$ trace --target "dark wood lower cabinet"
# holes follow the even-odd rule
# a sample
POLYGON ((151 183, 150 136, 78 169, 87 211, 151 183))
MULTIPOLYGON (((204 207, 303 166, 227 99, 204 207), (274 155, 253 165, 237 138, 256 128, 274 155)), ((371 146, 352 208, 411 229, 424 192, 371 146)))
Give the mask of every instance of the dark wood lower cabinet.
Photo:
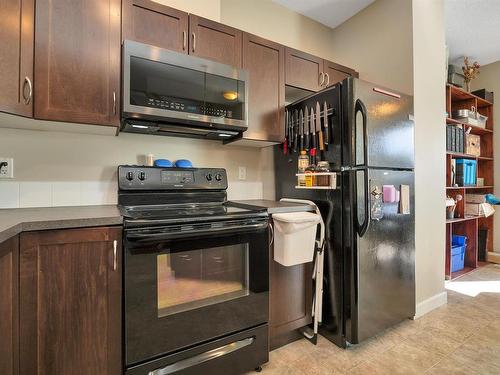
POLYGON ((53 374, 76 375, 113 375, 122 373, 121 326, 121 228, 88 228, 78 229, 23 233, 20 238, 20 283, 19 288, 20 296, 20 375, 46 375, 53 374))
POLYGON ((301 337, 297 329, 306 326, 312 322, 312 290, 313 286, 312 279, 312 262, 289 267, 283 266, 274 260, 274 249, 272 249, 270 263, 270 346, 271 350, 287 344, 301 337))
POLYGON ((18 314, 19 248, 18 236, 17 236, 0 244, 0 374, 5 375, 15 375, 19 374, 19 348, 18 333, 19 325, 18 314))

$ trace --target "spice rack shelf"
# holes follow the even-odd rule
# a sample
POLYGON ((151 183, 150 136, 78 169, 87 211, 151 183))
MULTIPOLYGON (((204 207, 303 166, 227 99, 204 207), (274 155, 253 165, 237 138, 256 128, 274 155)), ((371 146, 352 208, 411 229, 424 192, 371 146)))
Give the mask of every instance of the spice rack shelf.
POLYGON ((450 125, 462 126, 466 130, 470 130, 470 134, 479 136, 481 145, 480 156, 448 151, 446 153, 446 195, 455 198, 460 195, 464 198, 457 203, 455 218, 446 220, 445 229, 446 233, 445 262, 445 279, 450 280, 458 278, 487 263, 479 260, 479 230, 488 230, 488 235, 486 243, 486 253, 493 251, 493 216, 488 217, 465 215, 465 204, 468 194, 479 194, 492 192, 494 187, 493 163, 493 139, 494 129, 493 104, 479 97, 449 84, 446 87, 446 112, 450 115, 443 122, 443 126, 450 125), (454 159, 468 159, 477 161, 477 177, 484 179, 484 186, 453 186, 451 167, 454 159), (468 238, 464 264, 464 269, 456 272, 451 272, 452 255, 451 251, 453 235, 460 235, 468 238), (452 112, 461 109, 470 109, 473 105, 480 114, 488 117, 485 127, 465 123, 451 118, 452 112))
POLYGON ((315 173, 298 173, 297 172, 296 177, 311 177, 315 178, 323 176, 328 176, 329 178, 329 183, 330 184, 326 185, 300 186, 300 185, 295 186, 296 189, 305 189, 328 190, 333 190, 337 188, 337 173, 335 172, 317 172, 315 173))

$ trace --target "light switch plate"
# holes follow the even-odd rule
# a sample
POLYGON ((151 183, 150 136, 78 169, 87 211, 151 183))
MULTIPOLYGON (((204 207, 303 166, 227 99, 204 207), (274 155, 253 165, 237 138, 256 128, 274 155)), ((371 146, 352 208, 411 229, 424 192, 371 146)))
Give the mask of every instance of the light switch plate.
POLYGON ((242 166, 239 167, 238 179, 241 180, 246 180, 246 167, 242 166))
POLYGON ((6 158, 0 157, 0 179, 13 178, 14 176, 14 171, 13 158, 6 158))

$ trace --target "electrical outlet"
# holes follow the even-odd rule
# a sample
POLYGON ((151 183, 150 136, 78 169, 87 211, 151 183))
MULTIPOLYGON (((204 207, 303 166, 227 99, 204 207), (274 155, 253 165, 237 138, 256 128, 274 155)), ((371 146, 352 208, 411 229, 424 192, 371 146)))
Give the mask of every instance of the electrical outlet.
POLYGON ((246 167, 240 166, 239 168, 239 172, 238 176, 239 180, 246 180, 246 167))
POLYGON ((0 177, 1 179, 6 178, 13 178, 14 176, 13 170, 14 172, 13 158, 6 158, 0 157, 0 177))

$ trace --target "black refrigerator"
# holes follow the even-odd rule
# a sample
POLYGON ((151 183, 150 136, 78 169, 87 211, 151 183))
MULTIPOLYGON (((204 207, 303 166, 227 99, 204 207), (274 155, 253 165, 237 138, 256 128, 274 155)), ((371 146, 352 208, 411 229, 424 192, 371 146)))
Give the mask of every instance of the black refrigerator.
POLYGON ((287 106, 286 134, 291 144, 275 146, 274 159, 276 174, 276 199, 291 198, 312 200, 319 206, 326 225, 326 234, 323 306, 320 334, 341 347, 361 342, 406 319, 414 316, 415 310, 414 133, 413 97, 354 78, 348 78, 340 83, 306 97, 287 106), (319 135, 305 134, 306 130, 314 130, 318 106, 323 139, 328 141, 324 151, 317 151, 321 159, 329 162, 330 170, 336 173, 336 189, 298 189, 296 174, 300 149, 311 148, 313 135, 318 149, 319 135))

